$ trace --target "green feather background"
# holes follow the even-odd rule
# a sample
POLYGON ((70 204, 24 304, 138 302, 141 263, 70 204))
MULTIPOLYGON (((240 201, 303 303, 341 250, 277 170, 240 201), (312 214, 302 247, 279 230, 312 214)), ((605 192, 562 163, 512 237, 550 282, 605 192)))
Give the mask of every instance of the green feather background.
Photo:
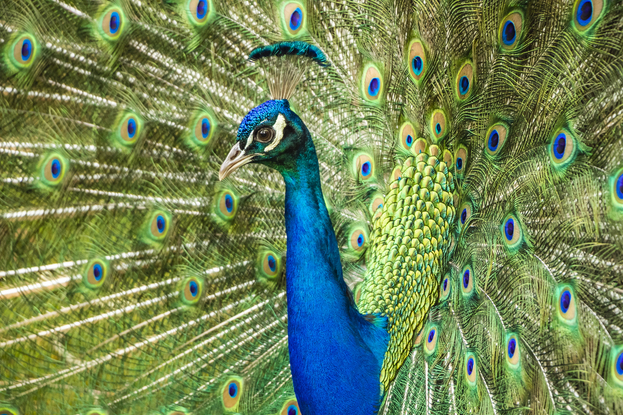
POLYGON ((388 315, 402 352, 386 355, 385 397, 379 414, 623 413, 623 316, 623 196, 618 194, 623 165, 623 3, 612 0, 593 0, 591 21, 578 24, 580 0, 524 1, 425 0, 311 1, 166 0, 160 1, 0 0, 0 414, 283 414, 295 401, 288 360, 285 267, 284 185, 278 173, 258 165, 249 165, 221 183, 217 171, 234 142, 239 123, 249 110, 270 98, 268 77, 280 60, 247 61, 252 49, 283 40, 302 40, 320 47, 332 65, 326 68, 310 63, 290 103, 311 131, 318 153, 324 195, 342 251, 343 271, 361 310, 388 315), (435 209, 447 217, 434 238, 439 250, 437 267, 411 287, 397 270, 403 262, 424 265, 419 244, 410 252, 402 232, 420 230, 416 210, 435 218, 435 209), (431 206, 402 207, 417 184, 441 195, 431 206), (424 181, 415 181, 423 159, 442 173, 424 181), (296 31, 289 27, 290 2, 301 8, 302 24, 296 31), (517 40, 504 44, 504 23, 512 18, 517 40), (393 306, 410 298, 416 320, 400 320, 408 308, 393 306), (368 94, 369 79, 379 78, 379 95, 368 94), (495 151, 487 146, 495 128, 501 138, 495 151), (514 220, 514 239, 505 238, 507 220, 514 220), (402 131, 407 122, 413 134, 411 147, 402 131), (363 177, 359 168, 370 160, 372 174, 363 177), (415 74, 413 57, 421 56, 422 72, 415 74), (463 75, 469 82, 469 92, 460 92, 463 75), (515 354, 510 359, 507 347, 513 339, 515 354), (467 289, 463 284, 466 269, 471 277, 467 289), (275 258, 275 271, 268 264, 268 254, 275 258), (445 199, 437 187, 445 179, 445 199), (206 14, 196 15, 201 1, 206 14))

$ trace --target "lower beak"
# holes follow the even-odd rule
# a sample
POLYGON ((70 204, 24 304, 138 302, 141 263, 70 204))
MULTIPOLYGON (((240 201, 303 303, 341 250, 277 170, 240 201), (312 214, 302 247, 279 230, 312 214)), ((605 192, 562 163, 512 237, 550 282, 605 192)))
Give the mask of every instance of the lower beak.
POLYGON ((245 155, 244 150, 241 150, 238 142, 232 149, 226 158, 221 167, 219 173, 219 180, 223 180, 227 177, 234 171, 240 167, 247 164, 252 162, 254 158, 255 154, 245 155))

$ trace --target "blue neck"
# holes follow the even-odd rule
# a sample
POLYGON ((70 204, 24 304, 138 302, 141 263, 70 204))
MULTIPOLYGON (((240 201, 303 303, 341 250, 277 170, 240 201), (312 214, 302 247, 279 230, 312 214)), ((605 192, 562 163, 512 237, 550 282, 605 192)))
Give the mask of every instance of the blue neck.
POLYGON ((306 415, 317 415, 342 413, 368 415, 374 413, 380 399, 380 372, 388 338, 386 331, 370 323, 356 310, 349 290, 343 279, 338 245, 322 194, 317 156, 309 134, 305 128, 307 143, 302 152, 294 157, 287 168, 280 169, 286 184, 285 214, 287 238, 287 261, 286 266, 290 363, 295 391, 302 413, 306 415))

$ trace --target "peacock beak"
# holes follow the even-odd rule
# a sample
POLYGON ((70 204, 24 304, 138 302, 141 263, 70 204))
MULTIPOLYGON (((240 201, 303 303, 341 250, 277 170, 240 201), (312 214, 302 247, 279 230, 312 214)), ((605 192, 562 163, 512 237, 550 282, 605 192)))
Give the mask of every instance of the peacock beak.
POLYGON ((252 154, 246 155, 244 151, 240 149, 240 143, 237 143, 232 149, 226 158, 221 167, 219 173, 219 180, 223 180, 227 177, 234 171, 240 167, 247 164, 252 162, 256 155, 252 154))

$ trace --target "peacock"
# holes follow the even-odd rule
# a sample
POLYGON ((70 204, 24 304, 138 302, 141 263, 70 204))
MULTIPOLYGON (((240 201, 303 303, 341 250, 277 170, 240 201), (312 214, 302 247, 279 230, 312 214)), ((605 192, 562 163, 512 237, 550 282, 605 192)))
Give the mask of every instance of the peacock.
POLYGON ((623 2, 609 0, 0 0, 0 415, 55 414, 90 415, 155 414, 323 415, 332 414, 623 414, 623 2))

